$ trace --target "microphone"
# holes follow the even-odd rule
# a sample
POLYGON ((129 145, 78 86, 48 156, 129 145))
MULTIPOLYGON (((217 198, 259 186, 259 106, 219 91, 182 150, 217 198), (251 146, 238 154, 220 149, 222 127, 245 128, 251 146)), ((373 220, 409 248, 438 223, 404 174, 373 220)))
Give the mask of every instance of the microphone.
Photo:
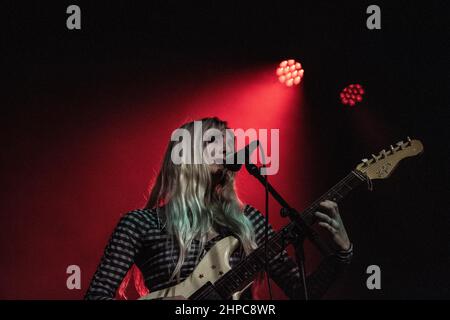
POLYGON ((242 164, 249 164, 250 162, 250 156, 259 145, 259 140, 254 140, 243 148, 236 152, 226 157, 225 160, 224 167, 229 170, 235 172, 239 171, 242 167, 242 164))

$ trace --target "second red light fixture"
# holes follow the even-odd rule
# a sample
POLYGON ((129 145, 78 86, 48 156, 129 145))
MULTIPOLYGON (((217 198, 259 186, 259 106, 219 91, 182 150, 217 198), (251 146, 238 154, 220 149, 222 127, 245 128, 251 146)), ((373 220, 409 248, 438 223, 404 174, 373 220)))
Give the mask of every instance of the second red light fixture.
POLYGON ((344 88, 340 95, 341 102, 345 105, 354 106, 358 103, 362 101, 364 93, 364 89, 363 88, 360 84, 351 84, 344 88))

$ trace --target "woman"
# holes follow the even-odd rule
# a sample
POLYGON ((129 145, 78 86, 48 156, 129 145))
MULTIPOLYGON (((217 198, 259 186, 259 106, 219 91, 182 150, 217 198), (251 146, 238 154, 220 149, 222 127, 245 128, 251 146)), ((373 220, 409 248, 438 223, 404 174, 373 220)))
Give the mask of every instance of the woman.
MULTIPOLYGON (((119 295, 124 296, 125 288, 131 274, 130 269, 134 264, 135 271, 138 292, 142 295, 148 292, 147 288, 154 291, 173 286, 189 276, 204 254, 219 240, 231 234, 239 240, 241 245, 231 256, 229 265, 234 266, 255 248, 263 244, 265 232, 263 215, 256 209, 249 205, 243 205, 236 194, 234 183, 235 173, 225 169, 219 164, 174 164, 171 155, 176 142, 171 141, 167 149, 162 166, 145 208, 131 211, 121 218, 111 237, 85 297, 87 299, 114 299, 119 288, 119 295)), ((350 261, 352 254, 352 245, 347 235, 336 204, 330 201, 326 201, 321 204, 322 212, 316 213, 320 226, 329 231, 336 246, 336 254, 324 259, 316 271, 306 278, 310 298, 317 299, 321 297, 350 261)), ((301 278, 296 264, 284 251, 280 257, 270 262, 268 272, 270 276, 291 299, 300 298, 303 293, 301 278)), ((227 123, 216 118, 201 119, 203 132, 209 129, 218 129, 225 134, 227 123)), ((194 137, 194 121, 181 126, 194 137)), ((206 141, 202 146, 204 150, 208 145, 206 141)), ((269 235, 274 233, 270 227, 269 235)))

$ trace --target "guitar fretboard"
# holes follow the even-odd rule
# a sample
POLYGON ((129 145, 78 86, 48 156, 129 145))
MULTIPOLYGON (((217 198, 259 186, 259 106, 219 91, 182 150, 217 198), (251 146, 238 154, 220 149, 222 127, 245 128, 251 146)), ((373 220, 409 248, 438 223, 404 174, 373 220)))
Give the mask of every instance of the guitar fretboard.
MULTIPOLYGON (((292 222, 271 236, 268 241, 267 246, 263 245, 257 248, 235 267, 228 272, 214 283, 214 286, 221 296, 229 298, 236 292, 246 287, 256 277, 257 273, 263 270, 265 266, 266 258, 270 261, 277 257, 291 242, 287 235, 299 228, 296 222, 292 222)), ((346 196, 352 190, 367 179, 357 171, 352 171, 343 179, 334 186, 307 208, 300 214, 303 218, 303 221, 309 225, 313 225, 316 220, 314 214, 317 210, 321 202, 328 199, 337 202, 346 196)))

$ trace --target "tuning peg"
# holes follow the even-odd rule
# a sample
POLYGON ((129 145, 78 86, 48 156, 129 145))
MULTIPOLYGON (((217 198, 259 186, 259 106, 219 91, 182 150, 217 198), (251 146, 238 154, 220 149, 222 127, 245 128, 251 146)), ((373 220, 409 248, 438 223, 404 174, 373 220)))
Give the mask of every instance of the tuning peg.
POLYGON ((365 158, 363 160, 362 158, 363 166, 367 167, 369 163, 369 160, 365 158))
POLYGON ((395 144, 401 149, 405 148, 404 147, 404 145, 403 141, 400 141, 395 144))
POLYGON ((384 159, 387 155, 386 151, 384 148, 380 153, 380 159, 384 159))
POLYGON ((378 159, 376 155, 372 154, 372 159, 373 157, 374 161, 377 161, 378 159))
POLYGON ((411 140, 409 136, 407 138, 408 144, 410 147, 411 143, 411 140))
POLYGON ((391 145, 390 146, 390 150, 393 154, 395 152, 395 148, 391 145))

